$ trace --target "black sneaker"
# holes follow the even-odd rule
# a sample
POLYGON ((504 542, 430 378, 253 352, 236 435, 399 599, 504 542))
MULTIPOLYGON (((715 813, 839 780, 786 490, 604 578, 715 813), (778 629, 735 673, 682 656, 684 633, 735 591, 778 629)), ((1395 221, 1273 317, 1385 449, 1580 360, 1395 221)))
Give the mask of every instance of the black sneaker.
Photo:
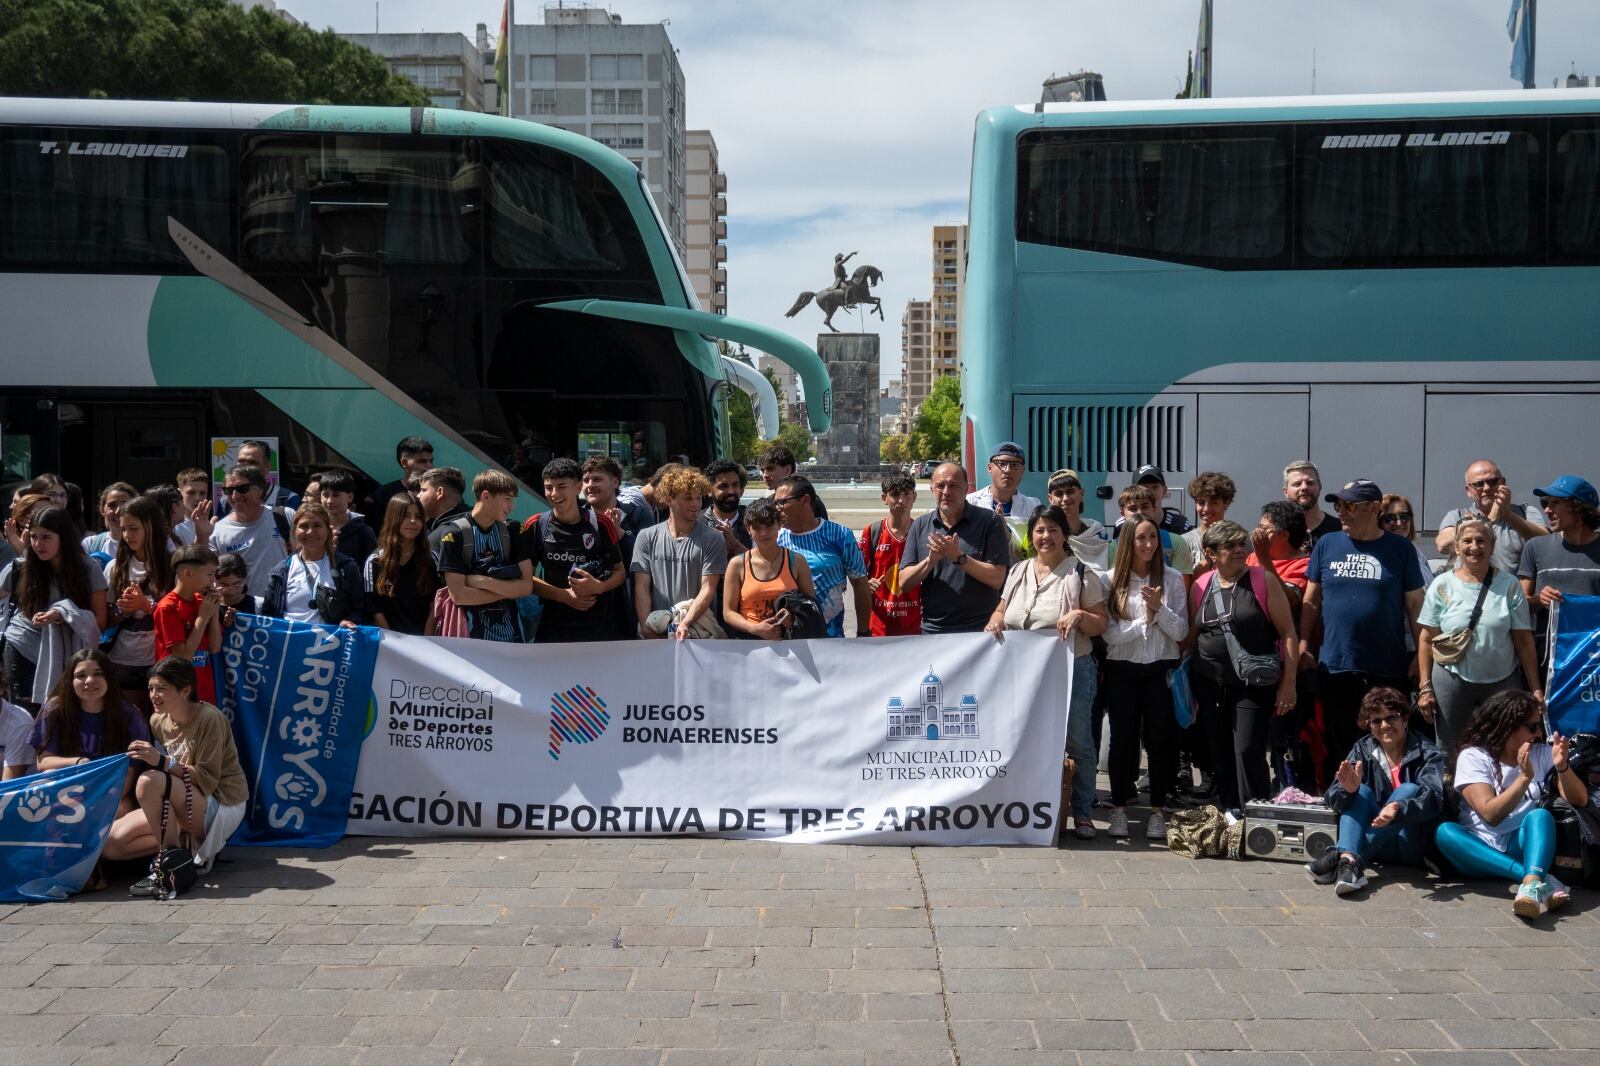
POLYGON ((1338 860, 1335 887, 1336 894, 1343 896, 1356 892, 1367 886, 1368 882, 1361 863, 1342 857, 1338 860))
POLYGON ((150 875, 132 884, 129 889, 130 895, 137 897, 155 897, 157 884, 155 877, 150 875))
POLYGON ((1304 866, 1314 883, 1321 885, 1332 884, 1335 880, 1338 868, 1340 854, 1336 848, 1327 848, 1321 857, 1304 866))

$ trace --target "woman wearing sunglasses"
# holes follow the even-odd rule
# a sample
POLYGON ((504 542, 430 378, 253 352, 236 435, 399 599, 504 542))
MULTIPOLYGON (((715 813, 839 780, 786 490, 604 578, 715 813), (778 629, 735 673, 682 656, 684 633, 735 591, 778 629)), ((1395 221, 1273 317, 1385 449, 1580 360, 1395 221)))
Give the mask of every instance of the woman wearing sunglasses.
POLYGON ((1531 613, 1524 592, 1514 575, 1493 565, 1496 529, 1483 518, 1467 518, 1455 527, 1455 568, 1429 585, 1418 619, 1422 634, 1418 658, 1420 684, 1417 709, 1434 725, 1441 747, 1453 749, 1476 708, 1496 692, 1524 689, 1541 698, 1543 694, 1533 637, 1531 613), (1434 641, 1447 633, 1443 647, 1434 641))
POLYGON ((1428 558, 1422 548, 1416 544, 1416 529, 1413 506, 1408 498, 1394 493, 1385 493, 1382 499, 1379 516, 1381 530, 1399 535, 1412 543, 1417 553, 1425 580, 1431 583, 1435 577, 1428 558))
POLYGON ((1464 877, 1518 881, 1512 910, 1520 917, 1533 919, 1569 901, 1569 889, 1550 873, 1556 846, 1555 818, 1544 805, 1549 778, 1554 771, 1556 790, 1569 805, 1581 809, 1588 801, 1588 788, 1568 762, 1568 741, 1558 734, 1544 743, 1543 702, 1526 692, 1502 692, 1491 697, 1475 711, 1465 730, 1456 763, 1454 785, 1461 799, 1458 821, 1442 823, 1436 833, 1437 848, 1464 877))
POLYGON ((1431 833, 1444 807, 1444 755, 1428 738, 1407 729, 1410 701, 1396 689, 1381 686, 1365 694, 1358 713, 1358 724, 1370 732, 1355 743, 1323 797, 1327 806, 1339 815, 1338 843, 1305 868, 1317 884, 1334 884, 1337 895, 1346 896, 1366 886, 1365 865, 1373 862, 1422 866, 1431 833))

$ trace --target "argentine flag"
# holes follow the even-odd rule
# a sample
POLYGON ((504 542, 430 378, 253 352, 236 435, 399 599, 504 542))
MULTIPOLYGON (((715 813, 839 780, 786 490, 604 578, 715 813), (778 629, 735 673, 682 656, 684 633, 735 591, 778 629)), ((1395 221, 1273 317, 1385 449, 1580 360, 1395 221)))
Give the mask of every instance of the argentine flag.
POLYGON ((1534 89, 1535 67, 1535 0, 1513 0, 1507 22, 1507 33, 1511 40, 1510 77, 1519 81, 1525 89, 1534 89))

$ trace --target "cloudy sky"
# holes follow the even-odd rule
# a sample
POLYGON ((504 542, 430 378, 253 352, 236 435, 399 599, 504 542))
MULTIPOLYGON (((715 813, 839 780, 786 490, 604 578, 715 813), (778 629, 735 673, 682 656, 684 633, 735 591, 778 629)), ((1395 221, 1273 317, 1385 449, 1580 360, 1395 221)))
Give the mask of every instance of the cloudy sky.
MULTIPOLYGON (((883 378, 899 374, 899 316, 907 300, 929 295, 931 225, 965 218, 973 119, 982 108, 1037 100, 1042 78, 1085 68, 1101 71, 1112 99, 1171 98, 1181 85, 1188 50, 1194 47, 1200 0, 992 0, 987 4, 924 0, 783 3, 748 0, 615 0, 609 9, 630 23, 666 21, 685 73, 688 125, 713 131, 729 181, 728 261, 730 314, 787 330, 812 343, 822 320, 813 309, 790 321, 781 317, 799 291, 828 284, 833 252, 856 250, 887 274, 880 289, 888 322, 866 327, 883 333, 883 378)), ((1505 0, 1215 0, 1214 96, 1303 94, 1311 90, 1314 52, 1317 93, 1510 89, 1505 0)), ((1569 70, 1600 74, 1600 4, 1592 0, 1544 0, 1539 4, 1538 73, 1542 87, 1569 70)), ((384 32, 458 31, 471 35, 480 20, 498 34, 503 0, 380 0, 384 32)), ((358 33, 374 29, 374 0, 279 0, 280 5, 311 25, 358 33)), ((543 3, 518 2, 518 23, 539 22, 543 3)))

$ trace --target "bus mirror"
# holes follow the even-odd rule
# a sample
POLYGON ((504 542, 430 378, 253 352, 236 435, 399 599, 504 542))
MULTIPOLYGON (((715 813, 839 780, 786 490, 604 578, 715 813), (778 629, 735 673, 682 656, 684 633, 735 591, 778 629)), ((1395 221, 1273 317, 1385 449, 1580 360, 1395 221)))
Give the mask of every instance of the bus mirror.
POLYGON ((1114 494, 1114 488, 1109 484, 1102 484, 1096 488, 1095 493, 1096 497, 1102 500, 1109 500, 1113 498, 1114 494))

